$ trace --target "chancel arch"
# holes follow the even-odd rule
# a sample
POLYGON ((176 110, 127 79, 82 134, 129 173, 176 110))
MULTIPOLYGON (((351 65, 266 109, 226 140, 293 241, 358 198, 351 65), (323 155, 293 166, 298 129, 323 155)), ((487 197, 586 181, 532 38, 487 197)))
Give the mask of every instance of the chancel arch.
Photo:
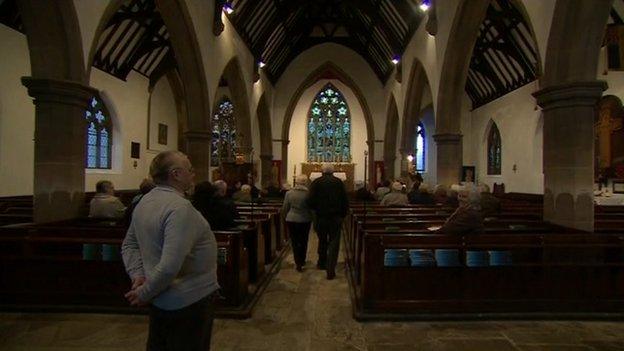
POLYGON ((362 136, 366 134, 366 126, 363 109, 359 103, 355 94, 346 84, 336 79, 320 79, 303 92, 293 111, 293 115, 289 132, 289 172, 287 176, 292 179, 293 172, 309 174, 320 171, 320 164, 328 162, 336 164, 337 171, 342 173, 346 176, 348 189, 352 189, 355 180, 364 180, 364 153, 367 149, 367 143, 362 136))
MULTIPOLYGON (((342 69, 332 62, 326 62, 319 66, 311 73, 307 77, 299 86, 293 94, 288 103, 282 125, 282 175, 288 177, 292 174, 293 166, 298 164, 289 157, 289 149, 292 149, 292 144, 294 140, 290 139, 290 132, 295 127, 291 126, 295 113, 295 109, 299 103, 303 94, 320 80, 330 80, 337 86, 344 85, 343 91, 348 88, 353 94, 354 99, 361 108, 364 125, 361 135, 367 138, 361 140, 368 145, 364 148, 368 151, 369 160, 371 160, 370 155, 374 155, 374 134, 373 119, 367 102, 361 90, 349 75, 346 74, 342 69)), ((368 166, 367 179, 370 179, 371 172, 374 171, 374 162, 368 162, 368 166)), ((361 161, 353 161, 359 163, 363 167, 363 154, 361 156, 354 151, 352 155, 354 160, 361 158, 361 161)), ((362 170, 361 178, 363 181, 363 168, 362 170)))

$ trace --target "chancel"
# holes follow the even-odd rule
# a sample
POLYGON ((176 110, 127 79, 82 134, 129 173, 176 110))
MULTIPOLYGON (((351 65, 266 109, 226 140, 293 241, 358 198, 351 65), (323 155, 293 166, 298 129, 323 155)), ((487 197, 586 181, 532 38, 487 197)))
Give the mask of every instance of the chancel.
POLYGON ((172 239, 191 250, 198 241, 170 234, 174 219, 150 214, 142 206, 153 205, 151 174, 158 192, 171 191, 178 211, 180 205, 203 228, 212 266, 216 268, 219 292, 169 304, 175 313, 197 303, 216 314, 215 323, 202 325, 214 350, 308 349, 312 350, 433 349, 458 350, 623 349, 624 265, 624 0, 0 0, 0 35, 2 46, 0 103, 0 349, 56 350, 83 349, 143 349, 161 335, 151 326, 159 297, 179 288, 195 250, 177 265, 168 260, 172 239), (169 224, 151 233, 158 257, 133 256, 133 262, 123 262, 122 242, 133 235, 133 213, 138 208, 142 218, 169 224), (155 258, 169 279, 151 299, 131 306, 158 274, 135 261, 155 258), (192 177, 196 189, 166 184, 189 184, 192 177), (470 322, 475 319, 496 320, 496 324, 470 322))

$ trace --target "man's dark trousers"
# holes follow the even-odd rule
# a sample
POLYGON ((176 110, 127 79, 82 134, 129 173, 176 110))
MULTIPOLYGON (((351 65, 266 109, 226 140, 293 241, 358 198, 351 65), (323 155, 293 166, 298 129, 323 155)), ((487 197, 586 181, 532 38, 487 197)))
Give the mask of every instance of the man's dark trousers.
POLYGON ((149 333, 147 345, 147 351, 203 351, 210 350, 211 335, 213 322, 215 314, 213 298, 213 294, 206 297, 190 305, 181 309, 169 311, 160 309, 154 306, 150 306, 149 313, 149 333))
POLYGON ((324 216, 316 217, 314 227, 319 239, 318 251, 319 259, 318 263, 321 268, 325 268, 328 273, 335 273, 335 269, 337 262, 339 250, 343 218, 335 216, 328 217, 324 216))

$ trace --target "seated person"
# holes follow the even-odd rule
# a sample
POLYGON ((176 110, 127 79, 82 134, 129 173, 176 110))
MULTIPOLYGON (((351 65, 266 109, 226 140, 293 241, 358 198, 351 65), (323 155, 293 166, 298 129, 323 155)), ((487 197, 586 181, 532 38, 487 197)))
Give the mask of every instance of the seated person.
POLYGON ((212 185, 208 182, 203 182, 196 185, 193 197, 192 202, 195 207, 204 217, 208 222, 212 230, 225 230, 236 226, 235 221, 239 216, 234 203, 232 199, 226 197, 227 185, 225 181, 221 180, 217 180, 212 185))
POLYGON ((386 181, 383 181, 380 187, 378 187, 375 193, 375 198, 379 201, 381 201, 386 194, 390 193, 390 184, 391 184, 389 180, 384 180, 386 181))
POLYGON ((114 188, 113 183, 107 180, 99 180, 96 185, 96 193, 90 203, 89 217, 96 218, 109 218, 116 219, 124 217, 125 207, 123 204, 118 198, 114 196, 114 188))
POLYGON ((359 180, 355 182, 355 186, 356 190, 354 197, 356 201, 375 201, 373 194, 369 191, 367 186, 363 181, 359 180))
POLYGON ((425 184, 421 184, 419 188, 415 192, 414 189, 408 194, 407 193, 409 204, 427 205, 431 205, 435 204, 435 200, 428 190, 428 186, 425 184))
POLYGON ((448 234, 455 234, 459 235, 468 234, 479 234, 483 232, 483 218, 481 213, 480 200, 480 194, 475 187, 471 187, 468 189, 461 189, 458 193, 459 206, 451 216, 447 219, 442 227, 437 230, 437 232, 448 234))
POLYGON ((482 183, 479 185, 478 190, 481 196, 481 205, 482 213, 484 217, 493 216, 499 214, 501 211, 501 204, 500 200, 491 193, 488 185, 482 183))
POLYGON ((266 189, 265 196, 268 198, 283 198, 282 190, 275 182, 271 182, 267 188, 266 189))
POLYGON ((232 198, 235 202, 240 203, 249 203, 252 201, 251 192, 252 188, 249 184, 245 184, 243 185, 242 185, 240 190, 236 192, 232 195, 232 198))
POLYGON ((459 205, 458 196, 458 192, 463 189, 465 189, 465 188, 457 184, 453 184, 449 190, 448 190, 446 199, 444 203, 445 206, 452 207, 458 207, 459 205))
POLYGON ((439 184, 437 184, 434 190, 433 197, 436 204, 445 204, 447 200, 447 189, 445 185, 439 184))
POLYGON ((124 219, 124 224, 129 225, 132 218, 132 212, 143 196, 150 192, 155 187, 155 183, 149 178, 145 178, 141 183, 139 189, 140 192, 132 199, 131 203, 128 207, 125 212, 124 219))
POLYGON ((404 186, 400 182, 396 181, 392 185, 392 191, 384 196, 380 204, 383 206, 398 207, 403 206, 407 206, 409 202, 406 194, 402 192, 404 186))

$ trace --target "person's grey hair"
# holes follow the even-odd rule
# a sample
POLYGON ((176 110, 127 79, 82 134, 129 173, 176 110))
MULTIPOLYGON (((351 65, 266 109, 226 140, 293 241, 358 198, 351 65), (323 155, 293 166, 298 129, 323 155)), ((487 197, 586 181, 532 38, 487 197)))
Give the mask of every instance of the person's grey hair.
POLYGON ((225 195, 227 191, 227 183, 223 180, 218 180, 214 182, 213 185, 216 189, 221 195, 225 195))
POLYGON ((153 180, 155 184, 163 184, 167 183, 169 174, 175 162, 174 156, 179 156, 186 157, 186 155, 179 151, 174 151, 170 150, 159 153, 152 161, 150 167, 150 175, 153 180))
POLYGON ((306 185, 308 181, 308 178, 306 174, 301 174, 296 177, 295 182, 296 185, 306 185))
POLYGON ((250 193, 252 188, 251 187, 249 184, 245 184, 241 186, 241 192, 246 193, 250 193))
POLYGON ((99 193, 105 193, 107 192, 109 188, 113 186, 113 184, 111 181, 107 180, 101 180, 96 183, 96 192, 99 193))
POLYGON ((403 188, 403 186, 400 182, 396 181, 392 183, 392 191, 397 192, 401 192, 403 188))
POLYGON ((330 174, 334 173, 334 165, 330 163, 323 163, 321 169, 323 174, 324 173, 330 173, 330 174))
POLYGON ((418 189, 420 193, 428 193, 429 191, 429 186, 425 183, 423 183, 423 185, 422 183, 418 189))
POLYGON ((466 195, 466 201, 469 208, 476 210, 480 210, 481 208, 481 195, 477 188, 477 187, 472 186, 470 187, 466 187, 465 189, 461 190, 461 192, 465 197, 466 195))
POLYGON ((357 190, 365 187, 364 181, 362 180, 356 180, 354 184, 355 185, 355 189, 357 190))

